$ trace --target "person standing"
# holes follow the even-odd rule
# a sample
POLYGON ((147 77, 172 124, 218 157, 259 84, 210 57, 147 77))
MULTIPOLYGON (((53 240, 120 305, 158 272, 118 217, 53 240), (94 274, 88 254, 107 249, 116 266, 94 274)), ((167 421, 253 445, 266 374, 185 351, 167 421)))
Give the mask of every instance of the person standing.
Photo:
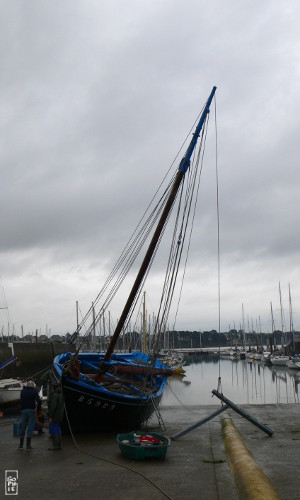
POLYGON ((42 375, 40 379, 40 383, 42 384, 43 390, 43 394, 44 392, 44 386, 47 390, 47 401, 49 398, 50 394, 52 390, 52 385, 54 381, 52 369, 49 369, 42 375))
POLYGON ((27 428, 27 433, 26 450, 31 450, 31 439, 33 434, 33 430, 35 425, 35 408, 37 407, 39 413, 41 409, 41 401, 38 393, 36 389, 33 381, 29 380, 26 386, 23 387, 20 397, 21 401, 21 423, 20 440, 19 449, 23 449, 25 434, 27 428))
POLYGON ((49 426, 49 432, 51 436, 54 445, 47 450, 61 450, 61 429, 60 425, 63 419, 64 411, 64 399, 61 387, 59 383, 54 383, 51 391, 49 397, 48 404, 49 426))

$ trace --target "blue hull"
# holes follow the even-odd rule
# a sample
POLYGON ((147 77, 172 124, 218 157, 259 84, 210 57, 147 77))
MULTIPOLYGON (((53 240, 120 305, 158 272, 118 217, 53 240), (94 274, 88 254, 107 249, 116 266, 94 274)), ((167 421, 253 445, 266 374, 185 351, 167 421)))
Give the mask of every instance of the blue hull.
MULTIPOLYGON (((65 426, 70 424, 72 431, 79 432, 97 432, 114 430, 123 431, 137 429, 150 418, 161 400, 167 381, 167 375, 148 376, 128 374, 119 375, 115 373, 118 365, 129 367, 146 366, 150 360, 149 356, 139 352, 129 354, 114 354, 111 358, 105 380, 98 385, 94 380, 92 370, 95 372, 100 363, 105 355, 94 353, 79 353, 78 358, 80 362, 80 380, 63 375, 63 365, 70 359, 71 353, 61 354, 54 359, 53 371, 56 379, 61 381, 64 394, 66 410, 65 426), (145 386, 145 381, 147 385, 146 393, 142 390, 141 385, 145 386)), ((167 368, 157 360, 154 366, 159 369, 167 368)))

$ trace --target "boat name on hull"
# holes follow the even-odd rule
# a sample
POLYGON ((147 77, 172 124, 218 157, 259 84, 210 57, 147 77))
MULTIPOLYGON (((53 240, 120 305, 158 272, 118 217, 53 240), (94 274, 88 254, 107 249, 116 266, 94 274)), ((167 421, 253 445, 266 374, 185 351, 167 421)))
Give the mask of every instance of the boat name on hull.
POLYGON ((86 396, 82 395, 81 395, 77 401, 81 403, 84 402, 88 405, 94 405, 95 407, 99 407, 110 410, 110 411, 114 410, 115 406, 115 404, 110 404, 106 402, 102 403, 100 402, 102 401, 96 401, 92 398, 87 398, 86 396))

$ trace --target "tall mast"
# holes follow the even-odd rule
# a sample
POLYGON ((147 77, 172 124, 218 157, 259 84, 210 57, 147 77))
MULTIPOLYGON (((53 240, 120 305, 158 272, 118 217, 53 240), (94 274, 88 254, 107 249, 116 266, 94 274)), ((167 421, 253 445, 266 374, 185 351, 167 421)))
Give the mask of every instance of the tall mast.
POLYGON ((272 302, 270 302, 271 314, 271 324, 272 334, 274 334, 275 328, 275 324, 274 320, 273 311, 272 302))
POLYGON ((174 202, 180 186, 185 174, 189 167, 191 158, 202 128, 209 111, 210 106, 217 87, 213 87, 194 133, 191 141, 185 155, 181 161, 170 192, 169 197, 164 208, 153 236, 131 291, 112 337, 103 361, 109 361, 112 354, 118 338, 129 313, 131 308, 148 268, 162 232, 174 202))
POLYGON ((290 333, 292 344, 292 348, 294 352, 295 350, 294 331, 293 318, 292 301, 291 296, 290 283, 289 286, 289 307, 290 325, 290 333))
POLYGON ((281 290, 280 281, 279 284, 279 290, 280 304, 281 320, 282 336, 282 340, 283 344, 286 344, 286 342, 284 330, 284 321, 283 308, 282 299, 281 290))
POLYGON ((244 310, 244 306, 242 302, 242 344, 245 349, 245 325, 244 310))
MULTIPOLYGON (((272 334, 274 349, 275 351, 276 345, 275 328, 275 324, 274 320, 273 311, 272 302, 270 302, 271 314, 271 324, 272 334)), ((272 352, 272 345, 271 347, 271 354, 272 352)))
POLYGON ((147 352, 146 351, 146 318, 145 301, 145 297, 146 293, 144 290, 143 305, 143 353, 147 352))

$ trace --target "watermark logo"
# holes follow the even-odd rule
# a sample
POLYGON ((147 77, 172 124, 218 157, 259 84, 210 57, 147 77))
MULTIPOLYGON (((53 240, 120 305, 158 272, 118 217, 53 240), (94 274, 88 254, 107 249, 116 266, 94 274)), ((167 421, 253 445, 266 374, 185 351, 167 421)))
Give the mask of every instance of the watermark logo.
POLYGON ((5 473, 5 495, 18 495, 18 470, 6 470, 5 473))

